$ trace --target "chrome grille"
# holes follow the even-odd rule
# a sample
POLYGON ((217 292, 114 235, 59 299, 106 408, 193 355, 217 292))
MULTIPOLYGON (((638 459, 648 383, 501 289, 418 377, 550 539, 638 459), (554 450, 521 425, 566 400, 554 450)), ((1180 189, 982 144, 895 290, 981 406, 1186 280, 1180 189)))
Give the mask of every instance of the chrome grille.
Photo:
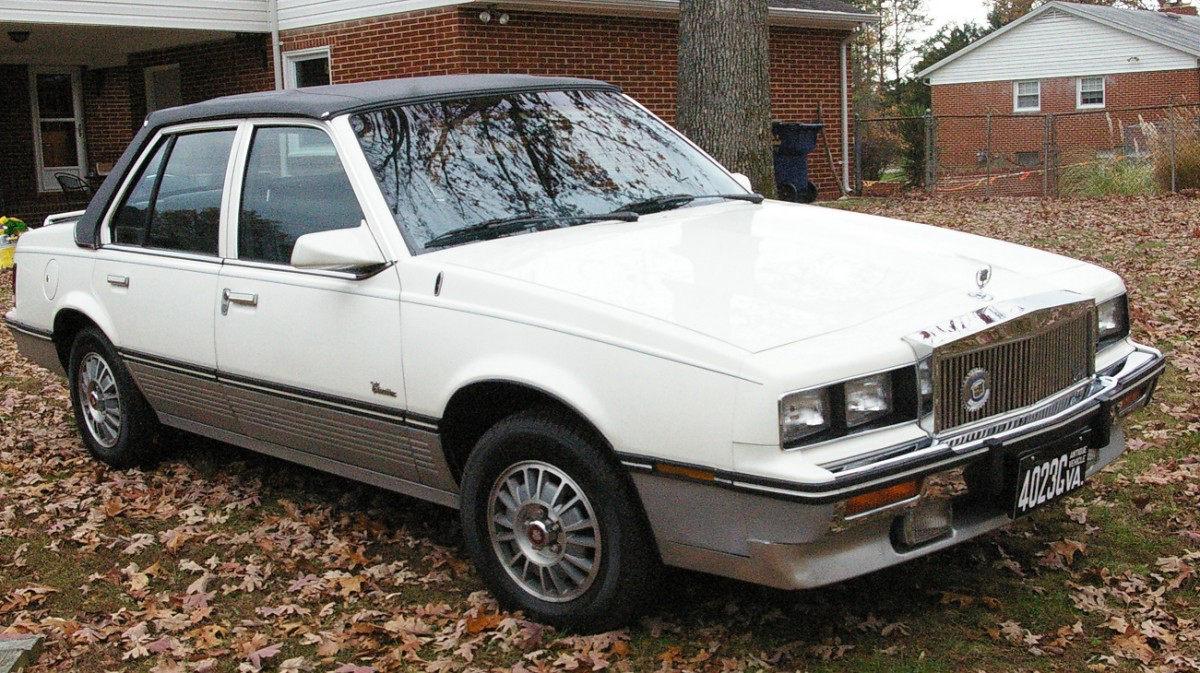
POLYGON ((933 351, 934 393, 934 430, 938 432, 972 424, 994 416, 1023 408, 1050 397, 1091 376, 1094 372, 1094 305, 1090 302, 1075 302, 1028 313, 985 329, 964 339, 948 343, 933 351), (968 390, 969 382, 977 382, 985 376, 988 382, 973 394, 968 390), (979 390, 989 390, 983 402, 979 390))

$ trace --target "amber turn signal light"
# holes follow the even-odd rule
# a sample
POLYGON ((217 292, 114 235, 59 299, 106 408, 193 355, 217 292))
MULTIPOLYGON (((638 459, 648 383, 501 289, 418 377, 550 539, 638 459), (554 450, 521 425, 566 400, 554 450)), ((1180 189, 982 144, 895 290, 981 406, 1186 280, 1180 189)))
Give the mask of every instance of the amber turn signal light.
POLYGON ((663 463, 655 463, 655 470, 663 474, 695 480, 702 481, 715 481, 715 473, 700 469, 682 466, 663 463))
POLYGON ((920 494, 920 480, 911 480, 896 484, 847 499, 844 504, 844 516, 849 517, 864 513, 913 498, 920 494))

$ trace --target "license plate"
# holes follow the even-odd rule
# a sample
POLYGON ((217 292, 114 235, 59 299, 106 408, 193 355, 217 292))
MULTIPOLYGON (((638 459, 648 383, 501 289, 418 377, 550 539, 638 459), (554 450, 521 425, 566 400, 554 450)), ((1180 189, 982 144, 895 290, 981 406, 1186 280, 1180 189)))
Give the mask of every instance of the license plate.
POLYGON ((1057 500, 1083 486, 1088 450, 1087 446, 1069 445, 1065 447, 1037 450, 1022 456, 1018 460, 1015 484, 1015 498, 1011 515, 1014 519, 1023 516, 1036 508, 1057 500))

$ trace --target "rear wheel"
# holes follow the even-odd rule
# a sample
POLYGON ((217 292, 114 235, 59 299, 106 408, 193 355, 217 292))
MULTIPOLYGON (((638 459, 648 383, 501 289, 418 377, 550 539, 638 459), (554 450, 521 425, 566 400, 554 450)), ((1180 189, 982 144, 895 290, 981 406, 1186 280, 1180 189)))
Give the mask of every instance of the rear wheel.
POLYGON ((71 349, 69 372, 72 405, 81 436, 92 454, 98 459, 115 467, 124 468, 142 463, 150 456, 158 429, 157 419, 108 340, 97 328, 87 327, 77 335, 71 349))
POLYGON ((464 470, 462 516, 467 546, 482 576, 504 606, 523 610, 532 619, 568 628, 591 631, 617 628, 635 616, 641 608, 648 584, 658 566, 658 557, 633 490, 617 464, 604 453, 582 425, 544 411, 521 412, 500 422, 481 437, 464 470))

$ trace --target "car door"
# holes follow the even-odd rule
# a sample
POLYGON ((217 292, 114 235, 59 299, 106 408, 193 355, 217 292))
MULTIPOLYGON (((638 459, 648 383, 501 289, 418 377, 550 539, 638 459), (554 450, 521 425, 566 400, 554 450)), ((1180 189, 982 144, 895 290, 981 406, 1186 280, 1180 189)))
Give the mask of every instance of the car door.
POLYGON ((300 235, 365 226, 363 211, 331 137, 321 125, 258 124, 247 139, 239 162, 244 168, 235 185, 239 198, 228 257, 217 288, 222 297, 216 325, 217 366, 229 401, 247 436, 333 462, 323 466, 336 471, 341 463, 414 483, 437 480, 430 429, 416 429, 405 417, 405 398, 400 346, 400 283, 394 268, 375 269, 373 273, 299 269, 290 264, 292 249, 300 235))
POLYGON ((151 406, 175 425, 195 423, 230 429, 236 426, 215 379, 216 359, 213 330, 221 259, 219 255, 222 221, 237 125, 194 125, 165 132, 151 144, 107 216, 93 272, 93 288, 111 321, 111 337, 151 406))

